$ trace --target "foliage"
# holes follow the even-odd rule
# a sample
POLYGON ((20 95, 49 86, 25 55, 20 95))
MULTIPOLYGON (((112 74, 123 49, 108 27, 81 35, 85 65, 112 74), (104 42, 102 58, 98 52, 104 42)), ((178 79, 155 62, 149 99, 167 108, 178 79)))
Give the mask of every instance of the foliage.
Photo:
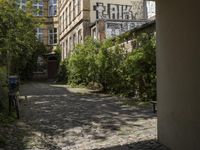
POLYGON ((57 76, 57 82, 62 82, 67 83, 68 81, 68 73, 69 75, 68 70, 68 58, 63 61, 61 63, 59 67, 59 70, 57 76))
POLYGON ((6 110, 7 110, 8 105, 7 90, 8 92, 6 79, 7 78, 6 69, 4 67, 0 67, 0 113, 6 110))
POLYGON ((100 44, 88 37, 84 43, 85 44, 80 44, 74 49, 73 54, 68 58, 70 59, 65 60, 61 66, 63 79, 65 75, 67 75, 69 84, 77 84, 90 85, 91 82, 101 84, 103 87, 104 91, 106 91, 127 96, 134 96, 143 101, 156 99, 156 70, 155 41, 155 37, 151 35, 142 34, 135 39, 137 47, 132 52, 128 52, 123 48, 120 47, 118 40, 114 44, 112 40, 106 40, 100 44))
POLYGON ((126 71, 128 82, 134 85, 137 96, 142 100, 155 100, 156 98, 156 59, 155 50, 156 48, 155 37, 149 36, 145 34, 142 34, 137 40, 139 47, 131 53, 129 55, 126 60, 125 59, 124 66, 126 71))
POLYGON ((27 78, 31 78, 32 73, 36 66, 38 54, 40 54, 44 53, 45 48, 42 43, 40 43, 37 39, 35 35, 35 28, 39 26, 40 24, 34 18, 30 13, 26 13, 20 9, 17 9, 15 5, 16 4, 14 0, 0 0, 0 57, 3 58, 0 63, 3 65, 9 65, 10 70, 8 71, 12 74, 17 74, 21 76, 21 78, 25 79, 27 78))
POLYGON ((62 50, 60 46, 57 46, 55 50, 54 50, 56 58, 57 58, 58 64, 62 63, 61 62, 61 54, 62 50))
POLYGON ((69 83, 72 84, 82 84, 86 85, 90 82, 98 80, 96 75, 98 71, 98 68, 95 62, 96 56, 98 52, 99 44, 99 43, 95 41, 91 38, 87 38, 84 44, 77 45, 74 50, 70 58, 69 59, 68 67, 69 75, 69 83))
POLYGON ((126 55, 125 51, 121 48, 120 49, 119 44, 117 41, 113 47, 113 44, 110 40, 106 41, 105 41, 100 49, 96 59, 96 61, 98 68, 98 80, 99 78, 98 82, 102 84, 104 88, 104 90, 109 91, 116 93, 116 92, 119 93, 122 89, 119 87, 123 85, 122 84, 118 82, 122 80, 123 80, 121 75, 122 73, 121 63, 122 64, 124 60, 126 55))

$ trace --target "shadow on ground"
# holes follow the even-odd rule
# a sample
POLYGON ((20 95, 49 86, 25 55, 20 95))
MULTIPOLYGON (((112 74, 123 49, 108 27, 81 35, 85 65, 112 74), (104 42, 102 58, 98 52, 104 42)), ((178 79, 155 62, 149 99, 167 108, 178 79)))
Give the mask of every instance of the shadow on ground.
POLYGON ((170 149, 162 145, 155 140, 147 140, 145 141, 141 141, 134 143, 122 145, 119 145, 111 147, 104 148, 94 149, 92 150, 168 150, 170 149))
POLYGON ((89 94, 88 90, 78 89, 71 89, 64 86, 53 85, 45 83, 31 83, 23 85, 21 93, 29 98, 21 103, 21 119, 14 125, 6 127, 8 139, 6 145, 6 149, 60 149, 64 149, 93 150, 91 149, 100 150, 106 150, 147 149, 153 149, 157 150, 165 147, 156 142, 156 116, 152 113, 150 109, 133 107, 123 105, 119 100, 119 98, 101 94, 89 94), (122 146, 115 146, 117 145, 124 145, 122 146))

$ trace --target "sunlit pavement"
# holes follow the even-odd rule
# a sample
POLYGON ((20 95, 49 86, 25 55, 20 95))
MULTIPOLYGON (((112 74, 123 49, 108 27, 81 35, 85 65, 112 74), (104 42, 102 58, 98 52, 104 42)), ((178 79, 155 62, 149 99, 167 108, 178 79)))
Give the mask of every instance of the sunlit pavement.
POLYGON ((30 83, 24 85, 21 89, 21 95, 26 95, 27 99, 21 101, 21 119, 14 125, 12 130, 9 130, 10 126, 6 127, 7 133, 5 136, 8 138, 6 149, 18 150, 25 149, 31 149, 38 150, 36 149, 49 150, 127 150, 131 149, 136 150, 166 150, 168 149, 158 143, 156 139, 157 135, 156 126, 157 119, 155 114, 153 114, 151 108, 140 108, 132 106, 123 105, 117 97, 101 94, 95 94, 85 89, 76 89, 68 88, 65 86, 53 85, 46 83, 30 83))

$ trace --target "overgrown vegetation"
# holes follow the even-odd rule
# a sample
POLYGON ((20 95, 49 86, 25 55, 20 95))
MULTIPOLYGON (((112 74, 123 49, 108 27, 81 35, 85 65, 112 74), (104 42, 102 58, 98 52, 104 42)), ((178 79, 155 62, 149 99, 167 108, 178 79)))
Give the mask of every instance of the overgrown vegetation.
POLYGON ((6 72, 7 74, 5 67, 0 67, 0 110, 1 110, 0 112, 2 112, 6 110, 7 110, 8 106, 7 93, 8 92, 6 80, 7 75, 6 72))
MULTIPOLYGON (((7 105, 7 90, 6 77, 7 71, 11 75, 19 75, 22 80, 31 79, 34 71, 37 65, 37 60, 38 56, 44 54, 46 50, 43 44, 37 40, 35 31, 36 27, 41 26, 40 21, 36 20, 32 15, 32 11, 26 12, 16 7, 16 0, 0 0, 0 97, 1 95, 0 104, 0 113, 7 105)), ((32 4, 31 6, 31 1, 28 1, 27 6, 27 10, 31 10, 32 4)))
POLYGON ((30 12, 25 13, 23 10, 19 9, 16 8, 16 1, 14 0, 0 0, 0 49, 1 65, 9 66, 9 70, 10 74, 18 74, 21 78, 22 79, 29 79, 32 77, 32 73, 35 68, 37 64, 37 57, 45 52, 45 48, 43 44, 38 41, 35 35, 35 31, 36 27, 40 26, 39 22, 32 16, 30 12))
POLYGON ((118 42, 113 43, 113 40, 107 40, 102 43, 95 41, 91 38, 87 38, 84 43, 77 46, 73 51, 72 55, 61 63, 60 68, 59 80, 63 80, 69 84, 74 85, 83 85, 87 86, 92 84, 90 83, 95 83, 101 85, 104 91, 111 92, 116 94, 120 94, 126 96, 136 97, 140 100, 144 101, 155 100, 156 98, 156 67, 155 44, 155 37, 152 35, 142 34, 136 38, 136 43, 137 47, 131 52, 127 52, 124 48, 120 47, 118 42))

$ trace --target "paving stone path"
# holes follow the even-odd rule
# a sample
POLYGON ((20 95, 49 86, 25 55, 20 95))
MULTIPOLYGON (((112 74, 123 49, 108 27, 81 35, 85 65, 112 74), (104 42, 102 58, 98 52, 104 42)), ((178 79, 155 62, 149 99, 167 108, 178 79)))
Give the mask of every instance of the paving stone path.
POLYGON ((63 86, 53 85, 46 83, 31 83, 23 85, 21 91, 22 95, 27 95, 28 99, 21 102, 21 119, 13 125, 4 126, 4 134, 6 130, 5 138, 7 138, 5 150, 75 150, 167 150, 167 148, 159 144, 156 140, 157 135, 156 126, 157 119, 150 108, 140 108, 132 106, 123 105, 117 97, 101 94, 97 94, 85 89, 74 89, 63 86))

